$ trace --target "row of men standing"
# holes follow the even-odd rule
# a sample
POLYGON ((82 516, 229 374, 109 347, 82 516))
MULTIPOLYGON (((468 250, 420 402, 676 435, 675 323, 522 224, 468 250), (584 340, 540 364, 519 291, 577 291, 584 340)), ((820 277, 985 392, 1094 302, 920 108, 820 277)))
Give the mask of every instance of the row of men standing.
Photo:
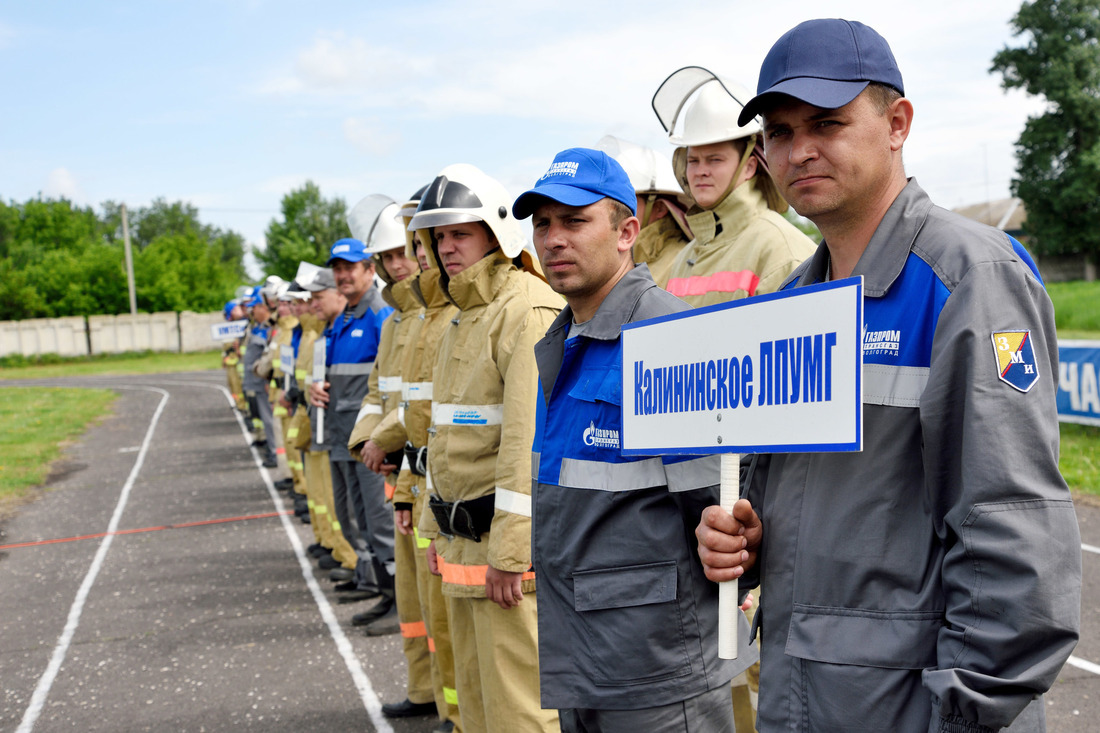
POLYGON ((308 389, 317 419, 355 426, 331 463, 333 476, 343 471, 350 541, 360 549, 352 592, 380 592, 386 614, 395 600, 409 664, 407 699, 383 707, 387 716, 413 715, 432 707, 445 719, 436 730, 716 731, 752 726, 748 693, 730 706, 729 683, 748 670, 756 652, 743 645, 735 662, 716 658, 716 580, 762 579, 769 622, 760 647, 769 666, 759 717, 766 730, 981 730, 1042 730, 1042 694, 1073 646, 1080 571, 1072 506, 1053 451, 1037 451, 992 482, 967 472, 992 465, 982 439, 956 449, 953 436, 997 430, 949 397, 963 391, 993 415, 1018 411, 1057 448, 1050 379, 1024 399, 1051 363, 1052 314, 1036 268, 1017 241, 935 210, 900 163, 913 112, 890 48, 876 32, 856 22, 823 19, 802 24, 781 38, 765 60, 755 98, 705 69, 690 66, 668 77, 653 106, 677 147, 672 167, 690 201, 635 182, 604 151, 576 148, 560 152, 534 187, 513 202, 500 185, 469 164, 448 166, 411 202, 401 218, 394 203, 368 196, 348 218, 354 238, 334 244, 328 270, 298 279, 328 323, 327 373, 308 389), (748 461, 749 500, 724 513, 717 504, 717 461, 712 457, 621 456, 621 328, 627 322, 854 274, 884 285, 864 292, 874 316, 906 328, 932 322, 921 353, 875 355, 873 375, 919 371, 941 389, 912 397, 918 382, 893 379, 885 400, 864 408, 878 426, 867 450, 828 470, 810 471, 806 456, 748 461), (387 321, 374 362, 339 338, 364 338, 363 328, 338 329, 366 315, 360 299, 328 308, 324 292, 353 290, 372 252, 398 311, 387 321), (376 546, 372 514, 355 505, 359 467, 338 467, 356 456, 372 474, 395 472, 392 568, 376 546), (1004 544, 1007 535, 1029 542, 1058 538, 1057 572, 1021 573, 1004 544), (786 207, 780 187, 828 238, 817 249, 780 215, 786 207), (1004 363, 1014 332, 1048 347, 1004 363), (540 265, 527 250, 516 219, 530 216, 540 265), (341 389, 365 374, 372 385, 359 404, 341 389), (1020 296, 994 309, 982 294, 1001 286, 1020 296), (980 588, 959 552, 981 549, 980 588), (765 145, 780 173, 770 178, 756 113, 769 125, 765 145), (400 220, 415 239, 385 236, 389 223, 400 220), (891 552, 888 525, 912 552, 891 552), (386 261, 400 249, 421 271, 386 261), (910 290, 894 284, 905 272, 922 280, 910 290), (936 342, 959 357, 936 364, 936 342), (849 544, 856 537, 848 563, 829 562, 849 544), (944 604, 954 591, 983 602, 944 604), (974 527, 967 517, 987 511, 998 516, 974 527), (413 297, 400 302, 402 266, 413 297), (1034 523, 1016 519, 1024 509, 1043 514, 1034 523), (1006 380, 1013 363, 1034 367, 1006 380), (958 481, 946 475, 954 464, 966 464, 958 481), (916 421, 943 426, 923 434, 916 421))
MULTIPOLYGON (((531 451, 539 392, 534 347, 551 326, 565 302, 550 288, 511 211, 512 200, 503 187, 473 166, 450 165, 401 207, 384 196, 369 196, 354 207, 347 220, 353 237, 335 242, 325 270, 304 263, 292 285, 276 296, 293 304, 308 293, 310 309, 325 326, 326 380, 312 381, 310 338, 302 339, 290 395, 315 421, 302 494, 331 475, 331 500, 323 488, 308 500, 318 544, 311 550, 322 559, 355 550, 354 577, 340 582, 341 599, 383 598, 375 607, 352 618, 372 634, 400 628, 408 665, 407 700, 385 706, 386 714, 406 715, 438 710, 442 730, 557 729, 555 710, 540 707, 537 655, 537 606, 531 554, 531 451), (325 412, 323 441, 315 434, 318 411, 325 412), (375 274, 386 284, 381 292, 372 285, 375 274), (327 449, 329 467, 316 466, 327 449)), ((741 107, 716 79, 682 110, 673 163, 650 151, 609 137, 599 142, 630 174, 630 201, 641 222, 633 260, 647 264, 657 283, 695 307, 773 291, 813 249, 813 243, 780 215, 787 208, 765 172, 757 122, 730 127, 741 107)), ((743 674, 734 692, 740 731, 753 730, 749 685, 743 674)), ((297 410, 292 436, 303 431, 303 409, 297 410)))

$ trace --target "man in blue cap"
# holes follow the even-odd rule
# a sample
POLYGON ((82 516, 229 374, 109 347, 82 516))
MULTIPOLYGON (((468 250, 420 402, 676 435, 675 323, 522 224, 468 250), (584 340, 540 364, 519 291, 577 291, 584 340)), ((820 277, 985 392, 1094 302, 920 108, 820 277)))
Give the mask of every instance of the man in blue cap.
POLYGON ((541 386, 533 451, 533 555, 540 596, 538 628, 542 706, 559 709, 562 731, 733 731, 729 681, 756 659, 753 651, 744 646, 737 661, 721 661, 717 655, 717 586, 704 578, 690 533, 704 508, 718 501, 718 457, 624 457, 620 451, 622 388, 622 324, 690 309, 687 305, 655 284, 646 265, 634 265, 631 250, 639 231, 634 189, 622 166, 603 152, 575 147, 560 153, 534 187, 516 200, 512 210, 517 218, 532 217, 535 248, 549 283, 568 303, 535 348, 541 386))
POLYGON ((762 455, 752 458, 746 473, 747 495, 731 514, 709 507, 697 531, 708 578, 762 581, 759 731, 883 729, 898 732, 1044 731, 1043 698, 1079 637, 1080 537, 1069 492, 1058 470, 1058 427, 1055 406, 1057 347, 1052 305, 1029 257, 1007 234, 936 208, 902 166, 902 150, 914 115, 887 41, 864 24, 833 19, 803 22, 780 38, 763 61, 757 91, 740 118, 763 115, 767 158, 780 191, 798 213, 813 220, 825 237, 814 256, 793 273, 784 289, 853 276, 863 277, 863 451, 856 453, 762 455))
POLYGON ((365 625, 389 612, 394 602, 394 563, 393 516, 386 503, 383 477, 369 470, 350 454, 347 445, 368 387, 368 382, 378 350, 382 325, 393 309, 384 302, 374 283, 375 267, 364 242, 346 237, 334 243, 326 266, 331 267, 336 289, 348 300, 343 313, 336 315, 324 333, 326 340, 326 382, 310 384, 310 397, 314 406, 325 409, 325 443, 329 445, 335 505, 338 520, 346 537, 359 555, 356 571, 357 590, 341 594, 340 602, 354 602, 381 595, 381 602, 352 618, 353 625, 365 625))

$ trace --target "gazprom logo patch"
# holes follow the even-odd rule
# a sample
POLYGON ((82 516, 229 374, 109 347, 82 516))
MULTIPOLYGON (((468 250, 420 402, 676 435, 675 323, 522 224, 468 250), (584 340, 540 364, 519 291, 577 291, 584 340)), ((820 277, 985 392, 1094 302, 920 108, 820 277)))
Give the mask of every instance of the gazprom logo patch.
POLYGON ((363 336, 364 332, 362 329, 355 329, 351 331, 351 337, 355 338, 359 338, 363 336))
POLYGON ((997 362, 998 378, 1021 392, 1028 392, 1037 381, 1039 376, 1034 352, 1029 330, 992 332, 991 337, 997 362))
POLYGON ((579 163, 574 161, 563 161, 561 162, 554 162, 540 180, 558 176, 563 176, 574 177, 577 175, 579 163))
POLYGON ((593 420, 588 428, 583 431, 582 438, 584 444, 592 447, 603 448, 620 449, 619 431, 615 430, 596 428, 593 420))
POLYGON ((350 252, 351 248, 349 244, 336 245, 338 246, 333 247, 332 252, 333 255, 337 254, 350 252))
POLYGON ((481 410, 474 408, 463 408, 459 407, 454 410, 452 421, 456 425, 484 425, 488 424, 488 420, 485 414, 481 410))

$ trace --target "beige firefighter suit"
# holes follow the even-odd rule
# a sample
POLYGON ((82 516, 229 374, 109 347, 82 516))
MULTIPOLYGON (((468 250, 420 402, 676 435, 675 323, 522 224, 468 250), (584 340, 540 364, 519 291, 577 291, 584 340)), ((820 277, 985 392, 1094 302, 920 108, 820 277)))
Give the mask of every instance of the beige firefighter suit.
MULTIPOLYGON (((733 190, 711 210, 694 209, 687 219, 695 238, 678 256, 671 270, 666 289, 694 307, 701 307, 775 291, 798 264, 811 256, 817 247, 813 242, 779 214, 768 208, 762 195, 751 180, 733 190)), ((758 176, 767 174, 760 170, 758 176)))
MULTIPOLYGON (((428 466, 433 492, 446 502, 465 501, 495 494, 491 528, 477 542, 459 537, 436 539, 455 653, 457 693, 464 726, 469 732, 558 731, 556 711, 541 710, 539 698, 535 581, 531 566, 531 476, 530 447, 533 439, 538 382, 533 349, 565 303, 541 278, 519 269, 497 250, 451 278, 446 290, 461 312, 445 332, 433 376, 432 422, 435 433, 429 441, 428 466), (521 587, 525 597, 519 605, 506 611, 485 597, 486 573, 490 565, 501 571, 525 573, 521 587)), ((423 512, 421 529, 438 530, 431 512, 423 512)))
POLYGON ((273 341, 275 348, 273 359, 273 383, 270 391, 273 408, 273 416, 280 422, 282 446, 276 452, 282 451, 293 482, 293 493, 301 495, 307 495, 304 480, 304 464, 301 451, 291 443, 288 433, 292 424, 292 417, 289 410, 278 403, 284 394, 284 374, 281 368, 280 352, 283 346, 291 346, 294 330, 299 324, 299 319, 294 316, 285 316, 278 319, 276 332, 273 341))
MULTIPOLYGON (((378 273, 387 284, 382 293, 383 299, 395 309, 383 324, 374 368, 369 376, 369 389, 363 400, 357 421, 349 438, 348 449, 359 460, 361 445, 371 439, 387 454, 403 450, 406 442, 405 427, 399 416, 402 387, 401 367, 408 351, 416 342, 422 323, 422 309, 412 290, 413 277, 394 283, 379 260, 376 256, 375 262, 378 273)), ((431 666, 426 628, 422 618, 416 576, 415 537, 399 532, 395 524, 395 594, 404 652, 408 664, 407 699, 414 703, 426 703, 434 700, 431 666)), ((399 504, 407 504, 410 509, 412 501, 389 493, 399 477, 395 472, 386 478, 386 489, 397 510, 399 504)))
POLYGON ((669 214, 641 229, 633 247, 633 259, 635 263, 647 265, 654 280, 659 286, 665 289, 674 263, 680 253, 687 245, 690 239, 673 216, 669 214))
MULTIPOLYGON (((463 730, 455 685, 455 660, 441 578, 429 571, 425 550, 437 534, 420 530, 421 517, 426 509, 429 495, 426 477, 415 473, 407 457, 402 465, 394 497, 395 503, 411 501, 416 553, 416 573, 422 617, 425 623, 431 655, 433 682, 436 704, 442 718, 451 721, 459 733, 463 730)), ((423 320, 416 342, 406 353, 402 371, 403 388, 401 411, 410 450, 420 451, 428 445, 433 389, 433 374, 443 334, 452 327, 451 320, 459 315, 458 309, 448 300, 441 287, 438 268, 421 273, 412 285, 414 292, 424 307, 423 320)))

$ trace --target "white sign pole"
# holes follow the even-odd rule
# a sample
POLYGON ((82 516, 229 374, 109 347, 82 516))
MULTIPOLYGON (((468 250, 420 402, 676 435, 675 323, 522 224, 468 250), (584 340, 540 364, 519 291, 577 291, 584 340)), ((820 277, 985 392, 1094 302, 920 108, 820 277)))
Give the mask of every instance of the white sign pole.
MULTIPOLYGON (((326 361, 326 339, 323 335, 314 343, 313 382, 323 385, 325 381, 326 361)), ((316 441, 319 445, 324 443, 324 422, 325 408, 317 408, 316 412, 317 420, 316 419, 315 433, 317 437, 316 441)))
MULTIPOLYGON (((738 580, 719 582, 719 659, 737 659, 737 654, 738 580)), ((719 503, 723 510, 732 513, 733 506, 739 497, 739 478, 740 454, 729 453, 720 455, 720 496, 719 503)))

